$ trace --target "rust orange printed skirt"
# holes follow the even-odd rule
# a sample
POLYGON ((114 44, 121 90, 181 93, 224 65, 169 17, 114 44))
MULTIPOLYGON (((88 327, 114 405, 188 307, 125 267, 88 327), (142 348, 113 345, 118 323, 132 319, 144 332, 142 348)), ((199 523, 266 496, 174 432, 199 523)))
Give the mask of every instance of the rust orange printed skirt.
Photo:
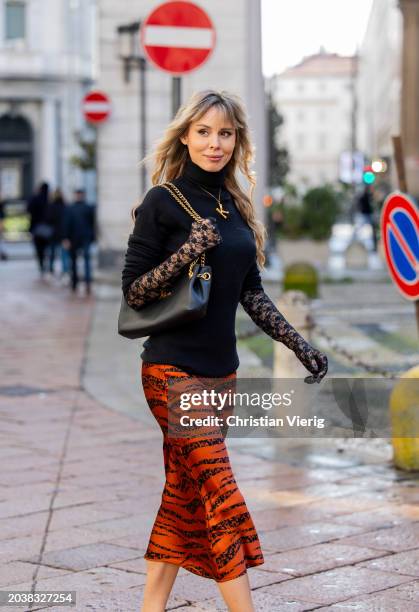
MULTIPOLYGON (((142 383, 147 402, 163 433, 163 452, 166 480, 162 496, 162 501, 156 517, 144 559, 176 564, 195 574, 222 582, 234 579, 246 573, 247 568, 263 564, 264 560, 255 526, 233 475, 223 435, 218 428, 218 434, 205 437, 187 437, 175 438, 168 435, 168 378, 183 377, 182 383, 197 378, 176 366, 142 362, 142 383)), ((236 372, 222 379, 235 382, 236 372)))

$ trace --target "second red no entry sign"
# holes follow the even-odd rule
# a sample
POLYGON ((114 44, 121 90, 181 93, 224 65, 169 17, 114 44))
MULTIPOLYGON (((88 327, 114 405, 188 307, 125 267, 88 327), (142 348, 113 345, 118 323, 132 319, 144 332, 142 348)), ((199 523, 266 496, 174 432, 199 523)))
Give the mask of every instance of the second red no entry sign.
POLYGON ((86 120, 91 123, 101 123, 107 120, 110 114, 111 106, 108 96, 103 91, 91 91, 83 97, 82 106, 83 113, 86 120))
POLYGON ((210 18, 205 11, 198 6, 190 2, 180 1, 175 1, 162 4, 151 13, 143 23, 141 31, 141 39, 144 50, 149 60, 159 68, 172 74, 179 75, 193 71, 203 64, 209 57, 215 46, 215 28, 210 18))

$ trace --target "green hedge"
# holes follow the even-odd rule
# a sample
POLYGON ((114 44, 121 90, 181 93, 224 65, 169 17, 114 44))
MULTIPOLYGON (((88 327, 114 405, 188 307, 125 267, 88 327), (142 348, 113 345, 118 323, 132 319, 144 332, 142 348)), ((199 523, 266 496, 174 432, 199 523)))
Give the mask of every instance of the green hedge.
POLYGON ((341 209, 342 194, 338 193, 332 186, 323 186, 308 190, 300 203, 296 203, 288 204, 286 200, 280 204, 276 204, 272 207, 273 211, 277 210, 281 211, 283 218, 283 222, 279 231, 280 235, 293 239, 298 238, 307 237, 317 240, 324 240, 330 237, 333 224, 336 222, 341 209))

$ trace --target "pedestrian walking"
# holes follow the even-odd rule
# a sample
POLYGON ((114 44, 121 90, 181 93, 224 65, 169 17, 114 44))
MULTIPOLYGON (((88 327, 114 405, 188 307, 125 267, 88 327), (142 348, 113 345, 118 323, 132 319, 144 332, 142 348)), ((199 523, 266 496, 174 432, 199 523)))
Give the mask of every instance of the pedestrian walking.
POLYGON ((377 249, 377 231, 375 219, 374 204, 374 200, 371 185, 366 184, 362 193, 358 196, 357 205, 358 211, 362 218, 364 223, 370 225, 372 233, 373 241, 373 250, 376 251, 377 249))
MULTIPOLYGON (((3 198, 0 190, 0 260, 3 261, 7 260, 8 258, 6 251, 4 249, 4 228, 5 212, 5 208, 6 202, 3 198)), ((1 190, 1 185, 0 188, 1 190)))
POLYGON ((48 246, 53 233, 53 228, 48 222, 47 216, 48 210, 49 186, 47 182, 42 182, 39 186, 37 191, 29 200, 27 206, 27 211, 30 216, 30 223, 29 230, 32 235, 33 242, 41 278, 42 280, 46 271, 45 259, 48 246))
POLYGON ((94 208, 86 203, 84 189, 77 189, 74 193, 74 201, 68 208, 65 215, 64 234, 63 246, 69 251, 71 264, 71 287, 73 292, 77 291, 79 281, 78 268, 78 260, 79 256, 83 256, 84 266, 84 279, 87 296, 91 293, 92 274, 91 271, 91 246, 95 239, 95 235, 94 208))
POLYGON ((259 269, 263 264, 264 227, 256 218, 252 199, 243 189, 237 175, 240 168, 252 188, 254 183, 249 166, 253 154, 244 107, 236 96, 211 90, 195 94, 178 112, 156 148, 152 178, 153 186, 135 212, 135 225, 129 238, 122 278, 122 289, 129 306, 139 311, 153 304, 185 268, 204 254, 212 274, 209 300, 205 317, 149 336, 142 353, 142 384, 149 407, 163 433, 163 452, 166 481, 159 510, 153 526, 145 557, 148 565, 142 612, 163 612, 180 566, 197 575, 215 580, 230 611, 245 612, 254 611, 246 569, 263 564, 264 560, 255 526, 234 478, 222 432, 209 437, 173 438, 168 435, 168 381, 175 379, 188 387, 199 383, 202 376, 234 385, 239 361, 236 348, 235 315, 239 301, 257 325, 273 338, 287 345, 319 381, 327 372, 327 357, 308 344, 278 311, 263 289, 259 269), (200 216, 194 222, 161 183, 169 180, 200 216))
POLYGON ((66 204, 61 190, 58 187, 53 193, 48 209, 47 220, 53 229, 53 233, 49 245, 49 269, 51 274, 54 274, 55 260, 57 253, 60 253, 61 263, 61 277, 69 273, 69 252, 61 245, 64 238, 65 224, 66 204))

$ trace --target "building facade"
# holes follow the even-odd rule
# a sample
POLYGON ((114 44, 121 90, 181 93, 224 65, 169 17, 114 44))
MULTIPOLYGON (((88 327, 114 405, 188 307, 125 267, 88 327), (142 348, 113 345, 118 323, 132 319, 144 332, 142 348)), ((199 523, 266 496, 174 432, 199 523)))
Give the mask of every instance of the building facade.
POLYGON ((334 183, 339 180, 339 163, 341 152, 351 151, 354 145, 354 81, 356 69, 356 57, 345 57, 326 52, 322 49, 318 54, 304 58, 299 64, 271 78, 269 85, 273 98, 285 121, 281 130, 281 142, 289 151, 291 168, 287 179, 301 190, 329 182, 334 183))
POLYGON ((358 140, 361 150, 369 157, 392 157, 392 135, 400 134, 400 113, 402 58, 401 54, 403 33, 402 15, 399 6, 398 0, 375 0, 372 6, 367 28, 360 50, 357 84, 358 112, 358 140))
POLYGON ((95 27, 95 0, 0 0, 0 186, 2 197, 11 202, 23 201, 28 198, 37 183, 46 180, 53 187, 60 186, 68 197, 73 188, 83 184, 83 177, 78 169, 71 164, 71 157, 79 153, 75 132, 83 129, 84 123, 81 110, 81 101, 86 90, 90 88, 93 79, 95 27))
MULTIPOLYGON (((98 217, 100 232, 100 250, 102 263, 113 263, 126 247, 127 237, 131 229, 130 210, 143 196, 143 175, 139 165, 145 143, 148 154, 172 117, 172 77, 147 62, 142 83, 140 70, 132 70, 129 82, 125 82, 123 67, 119 54, 118 28, 143 20, 160 2, 145 0, 137 4, 129 0, 99 0, 98 33, 99 76, 97 86, 107 94, 112 102, 112 112, 109 120, 98 128, 98 217)), ((219 0, 200 0, 196 3, 209 14, 216 31, 216 46, 209 59, 201 68, 182 77, 181 89, 183 102, 195 91, 211 88, 224 89, 240 95, 246 104, 256 149, 257 160, 255 168, 258 176, 258 191, 255 199, 261 215, 265 180, 265 106, 261 59, 260 2, 253 0, 235 0, 233 4, 219 0)), ((144 189, 150 188, 150 169, 148 166, 144 189)))

